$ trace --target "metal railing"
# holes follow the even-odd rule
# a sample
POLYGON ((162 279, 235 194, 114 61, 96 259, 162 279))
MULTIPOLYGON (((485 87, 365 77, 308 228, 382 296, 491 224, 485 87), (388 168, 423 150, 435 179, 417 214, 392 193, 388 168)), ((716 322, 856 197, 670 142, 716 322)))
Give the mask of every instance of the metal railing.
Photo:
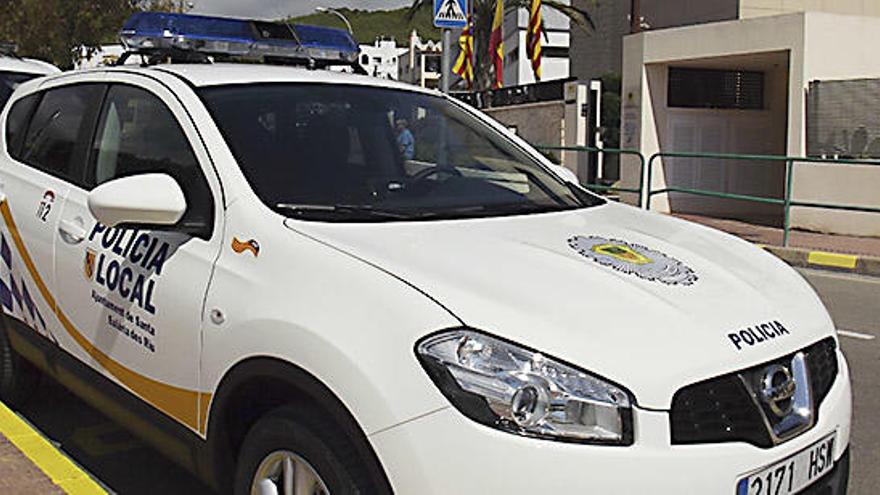
POLYGON ((534 145, 535 148, 542 151, 559 151, 592 152, 606 154, 612 154, 620 156, 624 155, 637 157, 639 161, 639 183, 637 188, 633 188, 601 185, 593 183, 583 184, 587 189, 598 192, 624 192, 638 194, 638 206, 642 207, 644 184, 644 176, 646 160, 643 154, 636 150, 607 148, 601 148, 582 146, 539 145, 534 145))
POLYGON ((845 211, 880 213, 880 207, 874 207, 792 200, 794 169, 797 163, 812 163, 838 165, 863 165, 880 166, 880 161, 873 160, 829 159, 768 155, 675 152, 661 152, 651 156, 647 163, 647 177, 640 179, 640 186, 647 183, 644 208, 650 210, 652 197, 666 193, 678 193, 717 198, 740 200, 768 204, 782 205, 784 210, 783 227, 783 247, 788 245, 790 235, 791 207, 803 207, 845 211), (785 185, 782 199, 744 194, 729 193, 695 188, 673 187, 652 190, 653 167, 656 160, 664 158, 701 158, 705 159, 759 161, 785 163, 785 185))

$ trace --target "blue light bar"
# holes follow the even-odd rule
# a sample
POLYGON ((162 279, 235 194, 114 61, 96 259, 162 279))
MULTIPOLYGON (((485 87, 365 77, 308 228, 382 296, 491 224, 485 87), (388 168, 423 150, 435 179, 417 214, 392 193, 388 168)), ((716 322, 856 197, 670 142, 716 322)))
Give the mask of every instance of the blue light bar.
POLYGON ((223 57, 228 56, 265 60, 278 59, 290 61, 309 61, 320 65, 351 64, 357 60, 359 48, 351 34, 344 30, 317 26, 295 25, 255 20, 154 12, 134 13, 124 25, 119 37, 129 51, 137 53, 156 53, 173 50, 223 57))

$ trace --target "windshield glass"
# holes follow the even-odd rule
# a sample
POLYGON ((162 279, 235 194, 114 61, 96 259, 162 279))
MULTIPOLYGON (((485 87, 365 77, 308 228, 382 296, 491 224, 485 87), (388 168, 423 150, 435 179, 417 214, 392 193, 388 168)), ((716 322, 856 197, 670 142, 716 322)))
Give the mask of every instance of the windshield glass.
POLYGON ((0 109, 2 109, 16 88, 22 83, 33 78, 38 77, 38 75, 13 72, 0 71, 0 109))
POLYGON ((251 185, 261 200, 278 212, 291 217, 329 221, 379 221, 477 217, 533 213, 582 208, 599 204, 602 200, 560 180, 521 149, 467 111, 441 97, 406 91, 367 87, 318 84, 275 84, 267 85, 236 85, 206 88, 199 91, 251 185))

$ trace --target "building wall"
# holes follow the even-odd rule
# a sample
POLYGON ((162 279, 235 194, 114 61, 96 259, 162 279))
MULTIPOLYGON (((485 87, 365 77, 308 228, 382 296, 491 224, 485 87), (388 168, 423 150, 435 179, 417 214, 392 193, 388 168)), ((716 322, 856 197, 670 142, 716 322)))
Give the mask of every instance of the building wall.
POLYGON ((606 74, 620 74, 622 61, 622 38, 630 32, 629 14, 631 6, 630 0, 603 1, 596 4, 591 0, 573 0, 573 5, 590 12, 596 26, 595 30, 573 25, 571 31, 571 42, 570 61, 571 75, 582 81, 588 81, 599 78, 606 74))
MULTIPOLYGON (((698 64, 700 60, 713 60, 717 63, 724 58, 772 52, 788 53, 789 70, 792 75, 787 86, 787 105, 777 105, 788 109, 789 126, 802 126, 804 118, 792 119, 793 115, 803 115, 803 83, 800 77, 803 65, 803 16, 789 16, 782 19, 756 19, 748 22, 734 21, 645 32, 624 38, 624 58, 627 62, 623 71, 621 147, 638 149, 647 157, 661 151, 676 151, 667 135, 669 110, 666 106, 665 90, 669 66, 687 62, 698 64)), ((631 159, 623 160, 621 175, 624 185, 637 186, 639 181, 639 168, 631 159)), ((802 149, 802 134, 789 132, 779 149, 782 153, 802 149)), ((668 187, 661 160, 653 175, 652 190, 668 187)), ((660 211, 669 211, 668 197, 655 197, 653 204, 660 211)))
MULTIPOLYGON (((880 59, 875 50, 880 44, 880 17, 863 16, 859 17, 809 12, 805 17, 804 73, 802 95, 810 81, 825 80, 838 80, 880 77, 880 59)), ((795 170, 793 191, 795 199, 843 204, 880 207, 880 166, 821 165, 799 164, 795 170)), ((794 208, 792 212, 792 224, 798 227, 824 232, 833 232, 857 235, 880 236, 880 214, 826 211, 806 208, 794 208)), ((805 116, 799 126, 790 130, 803 135, 803 146, 796 155, 804 156, 806 152, 805 116)), ((865 8, 870 4, 880 7, 880 2, 865 0, 865 8)), ((834 0, 843 4, 859 3, 846 0, 834 0)), ((880 101, 876 109, 880 113, 880 101)))
MULTIPOLYGON (((711 60, 760 58, 771 52, 788 53, 787 114, 773 117, 786 121, 785 154, 792 156, 804 156, 806 152, 806 93, 810 81, 880 76, 880 59, 875 52, 880 40, 880 18, 848 16, 811 12, 773 17, 767 17, 647 32, 624 38, 624 56, 627 63, 623 70, 622 147, 638 149, 648 157, 659 151, 672 151, 667 135, 669 112, 663 96, 666 74, 670 65, 703 60, 711 60)), ((796 165, 793 180, 793 197, 798 200, 880 207, 880 167, 854 167, 846 165, 802 165, 796 165)), ((803 208, 793 208, 792 225, 797 228, 857 235, 880 235, 880 215, 862 214, 803 208)), ((637 163, 625 159, 622 164, 622 185, 632 187, 639 185, 640 173, 637 163)), ((656 164, 651 189, 665 188, 667 184, 662 160, 656 164)), ((669 199, 660 195, 653 203, 654 210, 670 211, 669 199)))
POLYGON ((425 87, 435 88, 439 86, 440 80, 440 65, 439 61, 442 54, 442 43, 430 40, 422 41, 417 32, 414 29, 410 36, 408 49, 398 57, 399 67, 399 80, 405 82, 425 87), (436 65, 436 70, 431 69, 436 65))
POLYGON ((380 78, 398 80, 399 78, 399 57, 406 57, 409 49, 403 48, 398 48, 394 40, 379 40, 377 39, 373 45, 360 45, 361 52, 359 62, 369 75, 380 78))
POLYGON ((661 29, 737 19, 738 17, 740 0, 641 0, 641 15, 644 19, 645 29, 661 29))
POLYGON ((880 16, 880 2, 873 0, 740 0, 740 18, 746 18, 784 14, 798 12, 811 11, 863 16, 880 16))
MULTIPOLYGON (((504 33, 505 64, 504 69, 504 86, 513 86, 529 84, 536 82, 529 58, 527 54, 526 42, 529 14, 527 10, 522 8, 506 10, 503 27, 504 33)), ((569 18, 551 9, 545 7, 542 11, 543 20, 546 37, 542 37, 542 46, 544 50, 544 56, 542 60, 542 80, 545 81, 569 78, 569 56, 553 57, 551 52, 558 51, 567 53, 570 49, 569 18)), ((562 1, 567 4, 569 0, 562 1)))
MULTIPOLYGON (((630 0, 619 0, 595 2, 591 0, 573 0, 573 5, 589 11, 595 23, 595 29, 586 30, 573 25, 571 32, 571 74, 581 80, 587 81, 598 78, 606 74, 620 74, 622 65, 622 38, 630 33, 631 25, 629 17, 632 5, 630 0)), ((644 28, 652 30, 711 22, 736 19, 738 14, 739 0, 641 0, 641 13, 644 28)))
POLYGON ((483 111, 510 129, 515 127, 518 135, 530 143, 535 144, 554 144, 561 145, 564 132, 565 105, 563 100, 546 102, 532 103, 520 105, 487 109, 483 111))

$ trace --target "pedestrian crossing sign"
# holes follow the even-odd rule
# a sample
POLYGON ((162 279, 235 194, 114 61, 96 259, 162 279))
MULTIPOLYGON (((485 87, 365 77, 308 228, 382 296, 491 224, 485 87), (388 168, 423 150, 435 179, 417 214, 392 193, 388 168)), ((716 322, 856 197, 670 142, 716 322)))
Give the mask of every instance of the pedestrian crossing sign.
POLYGON ((468 11, 467 0, 434 0, 434 26, 441 28, 464 28, 467 24, 467 13, 468 11))

